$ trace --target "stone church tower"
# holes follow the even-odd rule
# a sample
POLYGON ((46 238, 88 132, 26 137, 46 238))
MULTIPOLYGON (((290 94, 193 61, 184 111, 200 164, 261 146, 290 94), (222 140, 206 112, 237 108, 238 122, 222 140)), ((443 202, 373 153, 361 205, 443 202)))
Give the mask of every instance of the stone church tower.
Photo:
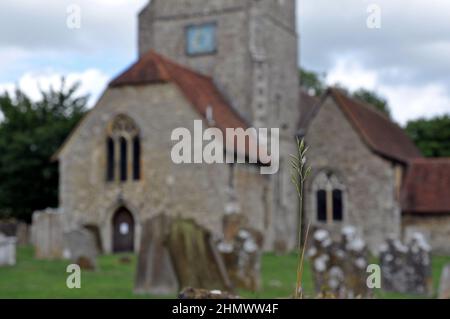
POLYGON ((104 252, 138 251, 140 245, 142 225, 145 221, 161 214, 193 219, 218 235, 222 230, 223 214, 240 213, 247 217, 251 226, 264 233, 266 250, 286 251, 296 247, 298 200, 290 180, 289 155, 295 153, 295 138, 299 116, 299 100, 295 0, 152 0, 139 15, 139 59, 111 81, 95 106, 84 118, 54 156, 60 167, 60 210, 65 216, 65 229, 98 228, 104 252), (171 138, 175 129, 182 127, 188 129, 198 120, 222 130, 255 128, 280 129, 280 159, 278 173, 271 175, 262 175, 255 164, 200 163, 189 165, 179 165, 170 157, 174 144, 171 138))
POLYGON ((275 229, 274 233, 284 238, 275 239, 279 249, 294 248, 297 220, 297 198, 290 181, 289 154, 295 154, 295 136, 298 123, 299 88, 298 69, 298 40, 296 30, 296 0, 291 0, 152 0, 142 11, 139 16, 139 51, 140 57, 151 49, 197 71, 212 77, 217 87, 232 106, 251 126, 259 128, 280 128, 280 172, 271 178, 273 197, 273 212, 272 217, 275 229))

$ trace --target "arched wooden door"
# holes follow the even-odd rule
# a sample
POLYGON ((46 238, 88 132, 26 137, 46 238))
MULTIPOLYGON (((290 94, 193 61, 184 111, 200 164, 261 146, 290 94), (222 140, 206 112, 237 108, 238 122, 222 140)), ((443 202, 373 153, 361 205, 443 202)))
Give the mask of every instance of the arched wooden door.
POLYGON ((113 234, 113 253, 134 252, 134 242, 135 224, 134 219, 130 211, 123 207, 122 207, 117 210, 113 216, 112 222, 113 234))

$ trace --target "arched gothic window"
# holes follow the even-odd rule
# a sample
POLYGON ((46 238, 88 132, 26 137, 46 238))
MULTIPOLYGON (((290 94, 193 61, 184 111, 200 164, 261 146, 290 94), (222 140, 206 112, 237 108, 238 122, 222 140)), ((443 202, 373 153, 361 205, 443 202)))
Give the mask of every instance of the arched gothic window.
POLYGON ((108 129, 108 135, 106 143, 107 159, 107 164, 106 177, 108 182, 118 181, 125 182, 131 179, 136 180, 140 180, 141 176, 141 152, 140 133, 134 121, 126 115, 121 114, 115 117, 108 129))
POLYGON ((339 222, 343 221, 344 215, 344 200, 345 188, 336 175, 328 171, 323 171, 316 176, 313 183, 313 191, 315 199, 317 221, 330 224, 334 222, 339 222))

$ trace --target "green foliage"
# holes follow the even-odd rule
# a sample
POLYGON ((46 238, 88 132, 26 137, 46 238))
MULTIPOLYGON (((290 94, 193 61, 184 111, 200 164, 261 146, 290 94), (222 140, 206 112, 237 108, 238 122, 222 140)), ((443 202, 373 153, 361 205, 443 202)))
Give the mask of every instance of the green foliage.
POLYGON ((324 79, 324 75, 321 75, 312 71, 308 71, 304 69, 300 69, 300 83, 302 88, 316 96, 320 96, 325 92, 326 88, 325 82, 324 79))
MULTIPOLYGON (((161 296, 139 295, 133 294, 134 279, 137 259, 134 255, 125 255, 131 257, 131 262, 127 264, 119 262, 123 255, 103 255, 98 258, 99 270, 94 272, 82 272, 81 289, 67 289, 66 284, 67 275, 66 268, 71 262, 67 261, 55 261, 35 260, 32 247, 19 247, 17 253, 18 262, 16 266, 0 268, 0 298, 9 298, 13 299, 24 298, 124 298, 128 299, 141 298, 175 298, 175 296, 161 296)), ((262 289, 256 292, 244 291, 238 291, 243 298, 290 298, 295 287, 295 282, 292 278, 292 273, 285 269, 293 269, 297 264, 297 254, 282 256, 271 254, 264 254, 261 261, 262 289)), ((305 298, 315 298, 313 275, 310 263, 307 258, 305 261, 303 286, 305 298)), ((433 279, 435 294, 438 287, 439 280, 444 266, 450 262, 450 257, 438 256, 432 256, 433 279)), ((387 299, 426 298, 426 296, 416 295, 408 295, 385 292, 381 290, 375 290, 376 298, 387 299)), ((374 263, 379 262, 375 258, 374 263)))
POLYGON ((377 92, 370 91, 362 88, 353 93, 353 97, 374 107, 379 111, 383 113, 390 118, 391 116, 391 111, 389 106, 387 100, 376 93, 377 92))
POLYGON ((18 89, 13 97, 6 93, 0 97, 0 111, 3 115, 3 120, 0 124, 0 217, 12 217, 29 221, 33 211, 50 207, 56 207, 58 203, 58 164, 50 161, 51 157, 84 114, 88 96, 76 97, 79 84, 66 88, 64 78, 62 80, 61 90, 51 89, 47 92, 41 92, 41 99, 35 102, 18 89))
MULTIPOLYGON (((389 106, 387 100, 375 92, 362 88, 358 90, 351 94, 347 88, 338 83, 335 86, 349 95, 363 102, 367 103, 383 113, 390 118, 391 116, 391 111, 389 106)), ((316 96, 321 96, 325 91, 327 87, 325 80, 325 74, 321 74, 301 68, 300 71, 300 83, 302 88, 316 96)))
POLYGON ((411 121, 406 125, 406 131, 425 157, 450 157, 450 118, 449 114, 444 116, 438 117, 431 119, 422 119, 411 121))

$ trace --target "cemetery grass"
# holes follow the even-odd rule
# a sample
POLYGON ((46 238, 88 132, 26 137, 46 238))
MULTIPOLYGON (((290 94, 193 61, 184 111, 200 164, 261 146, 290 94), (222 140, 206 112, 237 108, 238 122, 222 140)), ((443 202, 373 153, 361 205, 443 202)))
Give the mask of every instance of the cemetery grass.
MULTIPOLYGON (((113 255, 101 256, 98 261, 99 265, 99 270, 95 272, 82 272, 82 288, 70 290, 66 286, 67 275, 66 268, 69 262, 65 261, 42 261, 33 259, 33 250, 30 246, 17 249, 17 265, 13 267, 0 268, 0 298, 27 298, 50 299, 60 298, 64 299, 71 298, 97 299, 108 298, 118 299, 155 298, 171 298, 175 296, 161 296, 135 295, 133 291, 136 256, 130 255, 131 262, 124 264, 119 261, 122 256, 113 255)), ((297 262, 297 256, 294 254, 286 256, 277 256, 273 254, 264 254, 262 261, 262 283, 263 289, 259 292, 255 293, 244 291, 238 291, 242 297, 253 298, 290 298, 295 290, 297 262)), ((445 264, 450 263, 450 257, 434 256, 433 261, 433 278, 435 290, 438 285, 439 277, 445 264)), ((304 290, 306 298, 314 298, 312 275, 310 264, 306 260, 304 278, 304 290)), ((425 298, 425 296, 405 295, 376 291, 376 298, 425 298)))

